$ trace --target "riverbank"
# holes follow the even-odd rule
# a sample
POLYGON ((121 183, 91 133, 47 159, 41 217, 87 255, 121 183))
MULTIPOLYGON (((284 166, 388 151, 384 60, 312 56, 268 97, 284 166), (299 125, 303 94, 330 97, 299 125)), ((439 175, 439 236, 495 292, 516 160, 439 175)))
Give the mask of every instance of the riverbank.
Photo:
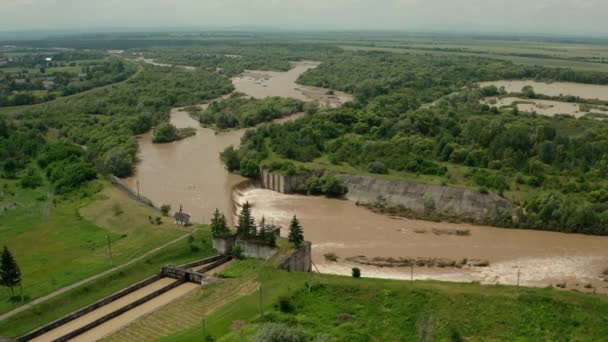
POLYGON ((283 226, 281 234, 286 237, 288 224, 295 213, 304 227, 305 237, 313 242, 313 261, 321 272, 342 275, 349 275, 353 267, 360 267, 365 276, 381 278, 411 279, 411 267, 381 267, 362 265, 345 259, 360 256, 371 258, 433 258, 455 260, 487 260, 490 264, 484 267, 466 266, 459 268, 437 267, 414 267, 414 278, 461 282, 475 281, 485 284, 516 284, 518 269, 520 269, 520 284, 526 286, 545 287, 565 283, 567 288, 575 288, 581 291, 608 293, 608 284, 601 273, 608 267, 608 237, 593 236, 518 229, 510 229, 455 223, 415 220, 378 214, 357 205, 351 201, 321 197, 284 194, 251 186, 247 187, 239 186, 234 195, 237 208, 247 201, 253 204, 253 213, 259 221, 263 215, 266 221, 283 226), (338 261, 326 259, 325 254, 336 254, 338 261), (456 230, 467 234, 456 234, 456 230))

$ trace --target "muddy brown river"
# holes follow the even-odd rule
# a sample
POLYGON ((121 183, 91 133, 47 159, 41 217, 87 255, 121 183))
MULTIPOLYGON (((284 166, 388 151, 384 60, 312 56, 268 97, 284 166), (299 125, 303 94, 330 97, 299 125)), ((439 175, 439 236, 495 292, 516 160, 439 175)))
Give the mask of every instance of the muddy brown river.
POLYGON ((587 99, 596 99, 608 101, 608 85, 599 85, 564 82, 553 82, 549 83, 545 82, 540 82, 528 80, 505 80, 501 81, 483 82, 479 85, 483 87, 485 86, 494 85, 499 88, 504 87, 507 92, 520 92, 524 86, 529 85, 533 87, 536 93, 550 96, 569 95, 576 96, 587 99))
MULTIPOLYGON (((178 142, 160 145, 152 144, 150 133, 140 137, 140 162, 135 176, 125 181, 135 190, 138 181, 141 193, 158 205, 170 204, 175 211, 181 205, 198 222, 208 222, 211 212, 218 208, 231 218, 237 206, 245 201, 253 202, 255 215, 287 227, 289 220, 295 213, 303 223, 305 237, 313 242, 313 261, 321 272, 349 275, 352 267, 361 267, 364 276, 410 279, 410 268, 364 266, 345 261, 345 258, 363 255, 369 258, 380 257, 414 257, 489 260, 489 267, 440 268, 415 267, 414 274, 415 279, 433 279, 455 281, 477 281, 490 284, 516 284, 517 270, 521 269, 520 284, 532 286, 544 286, 566 283, 567 287, 590 292, 589 284, 598 291, 608 292, 608 283, 601 278, 602 271, 608 267, 608 237, 573 235, 539 231, 508 229, 401 219, 375 214, 348 201, 313 197, 286 195, 252 187, 234 186, 247 181, 241 177, 227 173, 219 158, 219 152, 229 145, 238 145, 244 130, 216 133, 209 129, 202 128, 184 112, 174 108, 170 120, 179 127, 197 127, 197 135, 178 142), (433 230, 455 230, 469 230, 470 236, 435 234, 433 230), (325 253, 335 253, 339 258, 338 262, 325 261, 325 253)), ((233 80, 238 91, 257 97, 272 96, 303 96, 294 82, 299 74, 316 65, 299 63, 289 73, 259 72, 250 71, 233 80)), ((317 89, 317 94, 325 93, 317 89)))

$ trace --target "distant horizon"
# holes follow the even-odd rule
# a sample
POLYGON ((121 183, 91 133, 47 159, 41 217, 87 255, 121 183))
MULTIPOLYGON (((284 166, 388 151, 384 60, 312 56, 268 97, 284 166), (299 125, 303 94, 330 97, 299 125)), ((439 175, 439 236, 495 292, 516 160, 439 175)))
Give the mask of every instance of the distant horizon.
POLYGON ((575 37, 608 38, 608 22, 604 17, 608 10, 608 1, 602 0, 359 0, 175 0, 108 0, 104 1, 48 0, 3 0, 0 13, 0 30, 3 34, 38 31, 54 32, 59 31, 73 31, 80 32, 124 30, 129 31, 202 29, 261 28, 274 31, 374 31, 479 34, 543 35, 575 37))
POLYGON ((408 30, 386 29, 325 29, 303 28, 299 29, 293 28, 288 29, 269 27, 240 26, 224 27, 220 26, 206 27, 177 26, 151 27, 145 26, 135 27, 105 26, 107 27, 70 28, 47 30, 42 29, 6 30, 0 30, 0 40, 26 40, 31 39, 35 40, 84 35, 107 34, 134 34, 138 33, 147 34, 190 34, 194 35, 208 33, 251 33, 286 34, 292 33, 331 34, 346 34, 350 33, 373 34, 384 34, 432 36, 451 36, 467 38, 495 37, 512 38, 540 38, 604 40, 608 41, 608 32, 602 35, 569 33, 539 32, 513 32, 505 31, 485 32, 462 30, 408 30))

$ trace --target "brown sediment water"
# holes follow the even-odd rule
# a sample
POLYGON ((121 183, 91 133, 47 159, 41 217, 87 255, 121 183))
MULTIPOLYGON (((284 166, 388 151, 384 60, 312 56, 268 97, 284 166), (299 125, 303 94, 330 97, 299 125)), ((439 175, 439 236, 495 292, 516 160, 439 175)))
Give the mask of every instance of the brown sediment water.
POLYGON ((190 127, 197 127, 196 135, 183 140, 165 144, 153 144, 151 140, 152 136, 151 132, 145 134, 138 137, 140 150, 138 156, 140 160, 133 176, 124 180, 127 185, 136 191, 139 185, 139 192, 150 199, 158 206, 165 204, 171 205, 173 211, 177 211, 182 205, 184 211, 190 214, 194 222, 204 223, 209 221, 212 213, 216 208, 226 213, 231 212, 232 205, 230 195, 233 186, 244 180, 244 178, 227 172, 219 156, 220 152, 230 145, 238 145, 245 130, 239 130, 216 133, 212 129, 204 128, 186 112, 182 111, 178 108, 174 108, 171 112, 171 122, 179 128, 190 127))
POLYGON ((241 75, 232 79, 236 91, 243 93, 255 98, 263 98, 272 96, 287 97, 308 101, 316 100, 322 105, 326 107, 337 107, 342 104, 353 99, 352 95, 342 92, 336 91, 332 94, 329 94, 327 89, 296 84, 296 81, 301 74, 320 65, 320 62, 310 61, 292 62, 292 69, 287 72, 261 71, 254 71, 250 70, 246 71, 241 75))
MULTIPOLYGON (((153 201, 156 206, 171 205, 173 211, 178 211, 181 205, 184 211, 190 214, 194 222, 204 223, 208 221, 216 208, 225 213, 229 218, 232 211, 231 191, 235 185, 245 180, 244 178, 227 172, 219 156, 220 152, 230 145, 237 146, 246 130, 242 129, 222 132, 216 132, 212 129, 200 127, 200 124, 181 108, 174 108, 171 112, 171 123, 179 128, 192 127, 197 128, 196 135, 180 141, 164 144, 152 144, 152 131, 138 137, 140 150, 138 155, 139 161, 134 175, 124 180, 127 185, 135 191, 139 190, 141 194, 153 201)), ((244 74, 255 73, 268 80, 265 87, 248 81, 248 76, 233 79, 237 91, 254 97, 277 96, 288 96, 309 100, 317 98, 302 94, 312 92, 318 95, 322 105, 337 105, 351 99, 349 94, 325 96, 326 89, 299 86, 294 83, 300 74, 320 64, 316 62, 294 62, 294 68, 288 72, 249 71, 244 74), (305 89, 304 93, 293 89, 298 87, 305 89)), ((300 118, 303 112, 273 121, 277 124, 300 118)), ((200 105, 204 109, 208 105, 200 105)))
POLYGON ((155 282, 114 301, 76 319, 46 333, 32 340, 36 342, 52 341, 65 335, 98 319, 104 316, 140 299, 176 281, 176 280, 169 278, 164 278, 155 282))
POLYGON ((251 187, 236 192, 235 200, 239 206, 248 201, 252 204, 254 215, 259 219, 263 214, 268 222, 283 225, 282 235, 287 236, 289 223, 294 214, 298 216, 304 228, 305 238, 313 242, 313 261, 322 272, 349 275, 353 266, 364 270, 366 276, 410 279, 410 268, 365 266, 345 261, 345 258, 362 255, 369 257, 426 257, 459 260, 464 258, 490 261, 490 267, 467 267, 459 269, 437 268, 415 268, 416 279, 431 279, 512 284, 516 283, 517 267, 521 267, 522 276, 520 280, 521 285, 544 286, 567 280, 580 285, 591 283, 600 291, 606 292, 608 284, 598 277, 608 265, 608 237, 604 237, 529 230, 509 229, 441 222, 434 222, 392 217, 374 213, 350 201, 298 195, 286 195, 268 190, 251 187), (435 234, 434 230, 469 230, 470 236, 435 234), (338 263, 325 260, 325 253, 334 253, 340 258, 338 263))
POLYGON ((591 112, 591 113, 608 114, 608 110, 604 110, 595 108, 591 108, 588 112, 581 111, 581 104, 577 103, 563 102, 548 100, 527 99, 514 97, 509 97, 501 98, 492 97, 482 100, 482 103, 497 107, 510 106, 515 102, 519 111, 526 112, 535 113, 546 116, 554 116, 558 114, 565 114, 572 115, 577 118, 582 117, 591 112))
POLYGON ((564 82, 553 82, 549 83, 545 82, 540 82, 528 80, 500 80, 502 81, 480 82, 481 87, 493 85, 499 88, 504 86, 506 91, 510 93, 515 92, 521 92, 523 87, 529 85, 533 87, 536 93, 550 96, 569 95, 576 96, 587 99, 596 99, 608 101, 608 85, 600 85, 576 83, 564 82))
MULTIPOLYGON (((363 255, 370 257, 423 257, 456 259, 461 258, 490 260, 490 267, 467 267, 459 269, 416 268, 415 278, 513 284, 517 273, 514 269, 521 268, 521 285, 545 286, 558 281, 572 282, 572 287, 590 283, 600 291, 606 291, 608 284, 600 278, 601 271, 608 267, 608 237, 589 236, 527 230, 503 229, 462 224, 442 223, 394 218, 373 213, 348 201, 313 197, 286 195, 261 189, 234 187, 247 181, 243 178, 227 173, 219 158, 219 152, 229 145, 238 145, 244 130, 216 133, 209 129, 202 128, 184 112, 174 109, 170 120, 179 127, 197 127, 197 135, 178 142, 160 145, 152 145, 149 134, 140 137, 140 162, 135 176, 126 181, 134 190, 139 179, 141 193, 158 204, 171 204, 175 211, 182 203, 185 211, 192 214, 194 221, 208 221, 212 211, 218 208, 231 218, 238 204, 248 200, 254 204, 254 212, 257 217, 264 215, 268 221, 286 226, 294 213, 303 221, 305 237, 313 242, 313 260, 322 272, 342 274, 350 274, 350 267, 361 267, 367 276, 395 278, 410 278, 409 269, 354 265, 343 260, 348 257, 363 255), (449 229, 470 230, 470 236, 446 235, 435 235, 432 229, 449 229), (326 253, 335 253, 341 258, 338 263, 329 262, 322 256, 326 253)), ((233 80, 238 91, 257 97, 272 96, 287 96, 300 98, 299 86, 285 87, 286 83, 292 84, 299 74, 315 66, 315 63, 297 63, 289 73, 249 72, 233 80)))
POLYGON ((70 341, 85 342, 89 342, 96 341, 117 331, 134 321, 142 317, 155 311, 161 307, 168 304, 189 292, 201 287, 199 285, 192 283, 185 283, 177 287, 156 297, 151 300, 128 311, 123 314, 104 323, 74 338, 70 341))

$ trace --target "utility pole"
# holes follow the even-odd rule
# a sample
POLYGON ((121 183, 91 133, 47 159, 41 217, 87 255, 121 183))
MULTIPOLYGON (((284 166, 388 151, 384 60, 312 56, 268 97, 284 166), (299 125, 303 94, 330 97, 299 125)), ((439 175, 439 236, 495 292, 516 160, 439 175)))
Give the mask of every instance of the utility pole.
POLYGON ((201 324, 202 322, 202 334, 203 342, 205 342, 207 339, 205 328, 205 320, 203 317, 201 324))
POLYGON ((414 277, 413 279, 414 267, 413 261, 412 264, 410 266, 411 275, 410 276, 412 284, 414 279, 414 277))
POLYGON ((112 253, 111 240, 109 235, 107 235, 107 239, 108 245, 109 253, 111 264, 112 268, 113 266, 113 258, 112 253))
POLYGON ((137 194, 139 200, 140 198, 140 191, 139 186, 139 182, 137 179, 136 183, 137 187, 137 194))
POLYGON ((263 296, 262 285, 260 285, 259 290, 259 302, 260 318, 264 317, 263 316, 263 306, 262 308, 263 300, 263 296))
POLYGON ((517 274, 517 287, 521 286, 520 285, 520 279, 521 269, 522 268, 518 267, 517 274))

